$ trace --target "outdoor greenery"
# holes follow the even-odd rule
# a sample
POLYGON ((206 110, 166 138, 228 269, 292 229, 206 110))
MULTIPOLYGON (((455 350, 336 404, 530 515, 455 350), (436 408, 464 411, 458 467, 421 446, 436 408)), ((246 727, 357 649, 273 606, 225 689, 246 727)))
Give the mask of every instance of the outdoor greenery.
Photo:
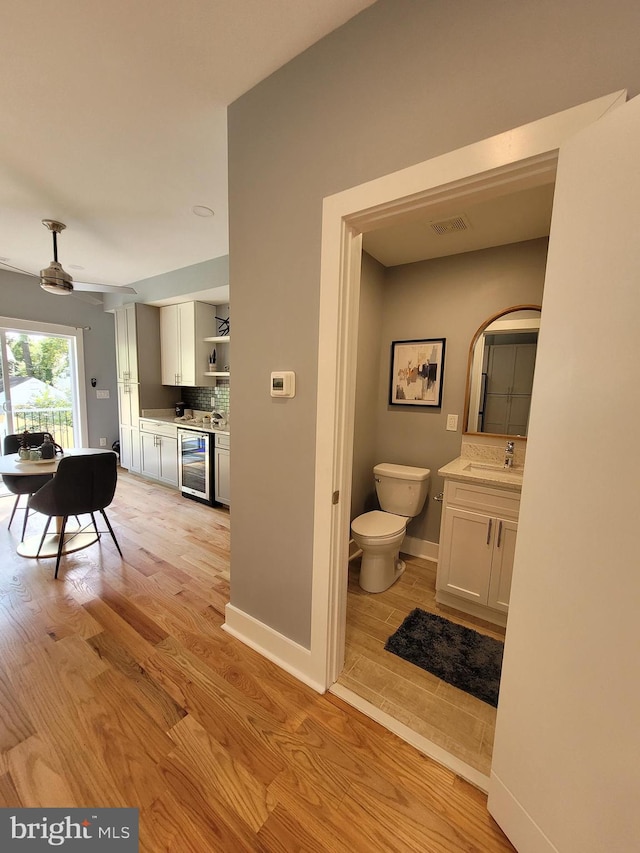
POLYGON ((12 372, 14 376, 34 377, 48 384, 56 385, 56 380, 69 373, 69 346, 66 338, 21 334, 7 334, 7 345, 15 360, 13 364, 12 372))
POLYGON ((66 445, 73 444, 73 419, 71 395, 69 386, 70 364, 68 339, 58 337, 12 332, 7 332, 6 337, 7 353, 9 360, 10 375, 14 377, 34 378, 43 384, 24 401, 13 405, 15 431, 49 431, 60 441, 66 445))

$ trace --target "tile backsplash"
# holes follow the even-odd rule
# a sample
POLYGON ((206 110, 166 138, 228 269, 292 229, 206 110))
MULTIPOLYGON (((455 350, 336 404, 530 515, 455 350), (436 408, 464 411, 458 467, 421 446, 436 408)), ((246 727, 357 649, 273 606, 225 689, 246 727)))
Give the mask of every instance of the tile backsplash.
POLYGON ((185 403, 186 408, 205 412, 209 412, 213 409, 228 414, 229 412, 230 390, 230 381, 227 379, 218 380, 218 385, 211 387, 185 387, 181 388, 181 395, 180 399, 185 403), (216 401, 216 405, 212 408, 211 403, 212 396, 216 401))
MULTIPOLYGON (((476 436, 466 436, 461 445, 461 456, 475 461, 502 464, 504 460, 504 454, 507 437, 474 435, 476 436)), ((513 436, 514 444, 514 464, 519 467, 524 466, 526 457, 526 441, 513 436)))

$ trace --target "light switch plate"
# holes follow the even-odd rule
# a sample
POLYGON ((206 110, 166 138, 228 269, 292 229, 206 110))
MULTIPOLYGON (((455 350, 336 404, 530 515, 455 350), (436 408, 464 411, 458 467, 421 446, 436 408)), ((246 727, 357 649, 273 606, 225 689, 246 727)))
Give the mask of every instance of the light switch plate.
POLYGON ((110 391, 108 390, 97 390, 96 393, 96 398, 99 399, 109 399, 110 395, 110 391))
POLYGON ((446 429, 448 431, 457 431, 458 425, 458 414, 447 414, 446 429))

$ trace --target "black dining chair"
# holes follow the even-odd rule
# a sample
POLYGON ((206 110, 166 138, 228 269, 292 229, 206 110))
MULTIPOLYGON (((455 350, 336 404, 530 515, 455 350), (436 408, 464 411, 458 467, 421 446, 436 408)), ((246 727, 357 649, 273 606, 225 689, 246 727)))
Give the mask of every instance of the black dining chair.
POLYGON ((99 511, 104 519, 121 558, 123 555, 104 509, 112 502, 115 492, 117 479, 116 454, 112 452, 68 456, 61 459, 54 478, 43 486, 31 499, 31 507, 38 512, 49 516, 38 549, 39 555, 53 516, 62 518, 59 534, 59 544, 54 577, 58 578, 58 571, 64 544, 64 535, 68 517, 86 514, 90 514, 97 537, 101 535, 97 527, 94 513, 99 511))
MULTIPOLYGON (((8 524, 9 530, 22 495, 27 495, 27 500, 23 523, 21 541, 24 540, 30 509, 31 496, 50 480, 54 474, 47 474, 27 476, 7 474, 2 476, 3 481, 7 488, 16 498, 8 524)), ((3 455, 10 455, 18 452, 23 440, 24 433, 6 435, 3 440, 3 455)), ((30 446, 39 447, 43 442, 46 435, 55 444, 53 436, 48 432, 28 432, 28 439, 30 446)))

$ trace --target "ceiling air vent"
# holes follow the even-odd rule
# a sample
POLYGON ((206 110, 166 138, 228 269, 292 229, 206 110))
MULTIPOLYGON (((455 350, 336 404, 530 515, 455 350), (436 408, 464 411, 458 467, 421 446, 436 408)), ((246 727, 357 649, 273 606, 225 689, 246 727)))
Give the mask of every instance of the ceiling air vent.
POLYGON ((461 232, 467 230, 471 227, 469 222, 465 215, 459 215, 443 220, 430 222, 429 225, 433 232, 438 235, 443 235, 461 232))

